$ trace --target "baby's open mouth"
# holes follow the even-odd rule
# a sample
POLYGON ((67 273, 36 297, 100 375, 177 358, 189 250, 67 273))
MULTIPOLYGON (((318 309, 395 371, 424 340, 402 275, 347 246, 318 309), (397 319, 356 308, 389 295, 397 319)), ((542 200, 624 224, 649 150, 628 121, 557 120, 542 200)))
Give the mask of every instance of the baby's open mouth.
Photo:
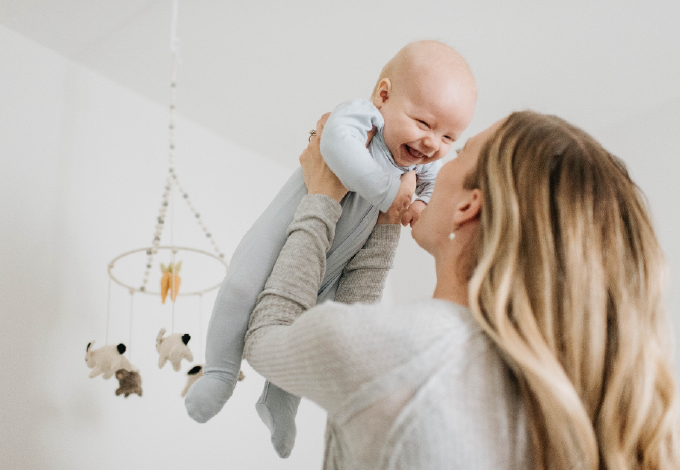
POLYGON ((405 144, 407 151, 413 158, 420 159, 427 158, 427 155, 424 154, 411 147, 410 146, 405 144))

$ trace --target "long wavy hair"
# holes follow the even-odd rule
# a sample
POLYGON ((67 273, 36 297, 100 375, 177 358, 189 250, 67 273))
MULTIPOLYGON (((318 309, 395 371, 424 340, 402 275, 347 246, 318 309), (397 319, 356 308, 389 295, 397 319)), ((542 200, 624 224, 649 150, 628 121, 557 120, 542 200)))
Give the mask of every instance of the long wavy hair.
POLYGON ((556 117, 528 111, 511 114, 482 148, 477 166, 466 178, 466 188, 479 188, 483 195, 479 238, 475 246, 468 301, 476 319, 498 347, 519 381, 528 416, 535 468, 562 470, 680 469, 676 382, 672 362, 672 335, 662 296, 666 265, 641 191, 631 180, 623 163, 585 132, 556 117))

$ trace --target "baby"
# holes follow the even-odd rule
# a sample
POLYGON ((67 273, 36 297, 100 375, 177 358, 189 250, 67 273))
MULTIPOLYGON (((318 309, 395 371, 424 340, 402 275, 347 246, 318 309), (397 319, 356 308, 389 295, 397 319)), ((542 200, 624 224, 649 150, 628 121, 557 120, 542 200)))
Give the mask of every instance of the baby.
MULTIPOLYGON (((471 122, 476 100, 475 81, 464 59, 452 48, 436 41, 420 41, 409 44, 398 52, 383 69, 369 101, 355 100, 340 105, 331 113, 323 129, 320 144, 324 160, 349 191, 342 201, 342 214, 337 224, 333 243, 327 254, 326 272, 316 301, 333 300, 344 267, 366 242, 373 229, 380 211, 385 212, 394 204, 404 207, 410 203, 401 224, 414 224, 429 200, 440 161, 471 122), (416 176, 416 200, 412 202, 409 187, 400 176, 413 170, 416 176), (371 129, 376 131, 367 148, 366 143, 371 129)), ((204 376, 197 380, 188 392, 185 403, 189 415, 198 422, 205 422, 218 413, 231 395, 238 378, 249 316, 286 240, 286 231, 302 198, 307 193, 300 167, 286 183, 274 200, 247 233, 235 251, 215 303, 208 330, 204 376)), ((270 429, 275 450, 282 457, 287 457, 292 449, 296 433, 295 416, 300 399, 267 382, 256 407, 261 418, 270 429)))

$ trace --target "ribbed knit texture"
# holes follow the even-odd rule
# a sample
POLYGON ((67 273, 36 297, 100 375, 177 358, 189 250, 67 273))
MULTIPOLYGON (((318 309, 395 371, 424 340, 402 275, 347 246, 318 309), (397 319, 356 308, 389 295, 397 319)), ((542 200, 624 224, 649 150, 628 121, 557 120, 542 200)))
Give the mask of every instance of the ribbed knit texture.
MULTIPOLYGON (((288 239, 253 313, 246 338, 245 357, 257 371, 286 391, 312 400, 328 411, 324 469, 529 469, 525 415, 516 382, 495 348, 472 318, 468 308, 441 300, 428 300, 394 307, 326 302, 314 307, 319 284, 324 276, 325 252, 332 242, 333 228, 340 214, 340 205, 326 196, 310 195, 304 198, 288 231, 288 239)), ((349 303, 357 299, 378 300, 396 248, 400 226, 378 225, 364 246, 346 267, 335 299, 349 303)))

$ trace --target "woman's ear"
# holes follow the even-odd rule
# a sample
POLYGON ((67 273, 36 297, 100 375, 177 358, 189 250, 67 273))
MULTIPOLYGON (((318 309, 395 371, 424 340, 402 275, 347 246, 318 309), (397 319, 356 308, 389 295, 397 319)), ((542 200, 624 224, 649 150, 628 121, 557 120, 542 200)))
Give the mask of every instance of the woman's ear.
POLYGON ((455 211, 454 218, 454 226, 458 227, 479 218, 481 211, 483 197, 480 189, 467 190, 467 196, 458 206, 455 211))
POLYGON ((391 91, 391 82, 389 78, 382 78, 377 85, 373 94, 372 99, 373 104, 376 108, 380 109, 389 98, 391 91))

